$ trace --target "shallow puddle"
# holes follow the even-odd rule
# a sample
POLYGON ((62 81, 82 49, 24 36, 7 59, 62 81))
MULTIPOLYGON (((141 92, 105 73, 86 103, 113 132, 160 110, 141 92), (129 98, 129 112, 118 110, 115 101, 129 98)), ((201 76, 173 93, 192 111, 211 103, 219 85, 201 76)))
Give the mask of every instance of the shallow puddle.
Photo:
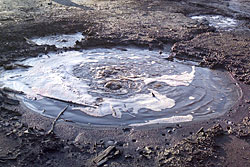
POLYGON ((208 22, 209 25, 215 27, 217 29, 227 30, 231 30, 235 28, 236 26, 237 28, 238 22, 238 21, 234 19, 227 17, 226 17, 219 15, 201 15, 197 16, 192 16, 191 18, 199 21, 200 22, 208 22))
POLYGON ((48 36, 44 37, 34 38, 30 40, 32 41, 38 45, 54 45, 58 48, 69 47, 73 47, 75 45, 76 41, 80 41, 85 37, 81 34, 83 33, 77 32, 79 33, 71 34, 55 35, 48 36))
POLYGON ((62 117, 66 120, 85 124, 114 126, 123 125, 137 126, 150 124, 186 122, 196 120, 213 118, 222 115, 235 104, 241 92, 231 79, 226 72, 209 70, 209 69, 188 65, 183 62, 171 62, 164 59, 168 57, 168 53, 161 54, 157 51, 152 51, 136 48, 115 48, 111 49, 96 49, 77 51, 70 51, 59 53, 51 53, 35 58, 31 58, 19 63, 32 67, 25 69, 22 68, 1 72, 0 85, 25 92, 25 96, 19 95, 19 97, 27 108, 45 115, 55 117, 66 105, 70 105, 62 117))

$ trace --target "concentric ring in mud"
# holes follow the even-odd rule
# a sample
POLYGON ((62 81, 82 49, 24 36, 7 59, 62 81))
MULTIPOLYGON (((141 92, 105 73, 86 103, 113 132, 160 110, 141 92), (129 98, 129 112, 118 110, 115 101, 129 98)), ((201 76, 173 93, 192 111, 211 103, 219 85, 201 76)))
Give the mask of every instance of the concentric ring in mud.
POLYGON ((112 49, 96 49, 77 51, 69 51, 61 53, 51 53, 35 58, 31 58, 19 63, 31 66, 29 69, 17 69, 9 71, 3 71, 0 82, 3 86, 25 92, 27 96, 19 96, 22 100, 24 105, 30 109, 44 114, 47 116, 56 116, 66 105, 70 105, 62 118, 68 120, 83 124, 104 125, 108 126, 127 125, 135 126, 159 123, 169 123, 184 122, 217 117, 223 114, 234 105, 240 95, 238 88, 226 73, 221 71, 214 71, 207 69, 188 65, 182 62, 170 62, 165 59, 169 54, 160 54, 156 51, 150 51, 137 48, 130 48, 122 49, 114 48, 112 49))

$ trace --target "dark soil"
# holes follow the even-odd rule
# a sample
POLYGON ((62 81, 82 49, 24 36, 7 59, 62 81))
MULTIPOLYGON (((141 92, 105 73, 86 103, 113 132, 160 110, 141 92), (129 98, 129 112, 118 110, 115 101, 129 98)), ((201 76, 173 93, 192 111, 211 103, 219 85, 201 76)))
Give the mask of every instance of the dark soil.
POLYGON ((249 31, 243 32, 224 32, 210 33, 206 33, 199 35, 191 40, 186 42, 179 42, 174 45, 172 50, 176 57, 182 58, 184 54, 187 58, 189 57, 194 58, 201 59, 201 64, 215 69, 218 68, 224 68, 231 72, 234 77, 246 84, 250 84, 250 62, 249 58, 250 52, 250 35, 249 31))
POLYGON ((42 53, 59 50, 53 46, 39 46, 26 43, 26 38, 64 33, 82 32, 86 36, 85 40, 78 42, 74 48, 66 48, 62 50, 79 49, 86 49, 90 47, 108 47, 116 45, 135 45, 147 47, 151 49, 162 48, 163 44, 174 44, 172 51, 172 56, 181 59, 199 61, 202 66, 213 68, 223 68, 229 71, 236 80, 237 84, 241 87, 243 94, 238 103, 222 117, 205 121, 137 128, 124 127, 110 128, 83 126, 68 122, 59 120, 52 133, 48 133, 54 119, 48 118, 28 110, 13 98, 13 94, 0 89, 0 166, 125 166, 245 166, 249 166, 250 162, 250 80, 250 39, 249 23, 250 17, 249 0, 215 0, 211 1, 185 0, 114 0, 110 1, 104 0, 83 1, 57 0, 48 1, 36 0, 0 0, 0 66, 5 66, 18 60, 37 56, 42 53), (224 31, 216 31, 213 27, 191 20, 188 16, 201 14, 217 14, 238 19, 242 22, 236 30, 228 32, 224 31), (99 161, 95 158, 104 155, 99 161))

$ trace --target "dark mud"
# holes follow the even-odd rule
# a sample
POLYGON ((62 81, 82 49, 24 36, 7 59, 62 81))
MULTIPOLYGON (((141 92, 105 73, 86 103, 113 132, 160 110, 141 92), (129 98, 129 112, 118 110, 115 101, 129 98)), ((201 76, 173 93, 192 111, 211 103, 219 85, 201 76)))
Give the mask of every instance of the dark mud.
POLYGON ((223 116, 218 118, 200 122, 164 125, 147 128, 96 128, 79 126, 69 122, 58 121, 52 133, 47 134, 54 119, 45 117, 33 112, 28 111, 18 105, 20 103, 2 89, 0 95, 0 125, 1 129, 0 136, 0 166, 7 166, 122 166, 249 166, 249 141, 250 137, 249 120, 250 103, 249 72, 249 22, 249 1, 222 1, 222 0, 207 2, 193 0, 189 1, 166 1, 160 0, 134 1, 130 0, 122 1, 45 1, 33 0, 21 1, 0 0, 0 65, 3 66, 28 57, 35 57, 42 53, 58 50, 73 50, 92 47, 106 47, 114 45, 123 45, 134 44, 152 49, 155 47, 159 48, 168 43, 175 43, 173 50, 173 56, 183 59, 199 61, 202 65, 213 68, 224 68, 230 71, 242 89, 243 95, 235 106, 223 116), (67 33, 82 32, 86 35, 86 39, 78 43, 74 48, 60 49, 53 46, 37 46, 27 42, 27 38, 63 33, 67 33), (192 15, 203 15, 208 14, 221 15, 238 19, 242 21, 241 28, 236 31, 226 32, 216 31, 213 27, 196 22, 188 17, 192 15))
POLYGON ((222 68, 226 69, 231 72, 234 77, 246 84, 250 84, 250 62, 249 58, 250 52, 250 38, 249 31, 244 32, 226 32, 210 33, 206 33, 199 35, 193 39, 187 42, 180 42, 175 44, 172 49, 172 50, 176 57, 182 58, 183 56, 200 59, 201 61, 201 65, 209 66, 211 68, 222 68))

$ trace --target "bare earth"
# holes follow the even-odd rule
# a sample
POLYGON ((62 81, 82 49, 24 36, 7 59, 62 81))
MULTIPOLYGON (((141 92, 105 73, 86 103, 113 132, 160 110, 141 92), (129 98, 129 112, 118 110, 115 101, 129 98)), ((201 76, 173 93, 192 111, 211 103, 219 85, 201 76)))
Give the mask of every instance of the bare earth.
POLYGON ((26 43, 26 38, 64 33, 82 32, 86 37, 84 41, 80 42, 73 48, 67 48, 73 50, 94 47, 104 47, 118 45, 136 45, 150 48, 162 48, 162 44, 173 44, 172 51, 172 58, 184 59, 198 61, 201 66, 212 68, 223 68, 230 72, 242 90, 243 94, 238 103, 222 117, 204 121, 176 124, 167 124, 138 128, 120 127, 114 128, 86 127, 63 121, 58 121, 52 134, 47 134, 54 119, 48 118, 25 109, 4 90, 0 89, 0 166, 73 166, 77 167, 90 166, 120 166, 124 167, 133 166, 233 166, 250 167, 250 54, 250 0, 215 0, 211 1, 195 0, 73 0, 0 0, 0 65, 3 66, 25 58, 38 56, 38 54, 59 50, 53 46, 39 46, 26 43), (200 24, 188 16, 210 14, 227 16, 240 20, 239 26, 234 31, 217 31, 206 24, 200 24))

